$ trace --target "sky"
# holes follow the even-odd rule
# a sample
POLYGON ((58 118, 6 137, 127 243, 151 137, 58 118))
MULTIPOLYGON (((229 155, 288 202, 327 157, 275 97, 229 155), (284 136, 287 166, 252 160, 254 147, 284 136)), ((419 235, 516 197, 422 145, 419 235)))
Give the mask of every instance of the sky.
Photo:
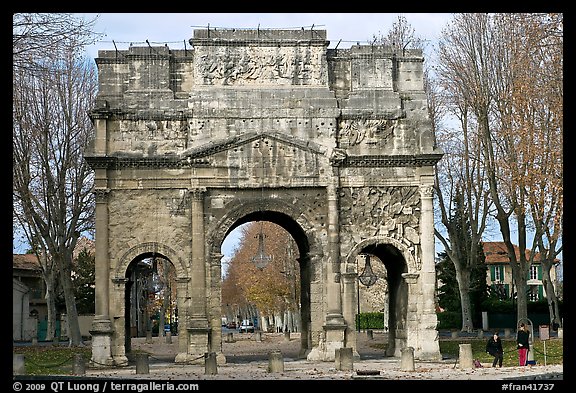
POLYGON ((452 15, 448 13, 114 13, 90 14, 75 14, 89 20, 99 16, 94 29, 98 32, 105 34, 98 43, 88 48, 88 55, 93 58, 97 57, 98 50, 124 50, 132 45, 146 45, 146 39, 151 45, 167 43, 171 49, 183 49, 186 41, 186 47, 191 48, 188 40, 192 37, 194 28, 259 28, 263 29, 298 28, 326 30, 330 48, 347 48, 357 43, 364 44, 369 43, 375 36, 386 35, 399 16, 404 16, 409 24, 414 28, 416 36, 434 42, 452 15))
MULTIPOLYGON (((171 49, 191 48, 189 41, 195 29, 216 28, 259 28, 264 29, 297 28, 326 30, 327 38, 330 42, 328 48, 347 48, 358 43, 367 45, 376 36, 386 35, 398 18, 402 15, 414 29, 415 35, 426 40, 432 46, 451 17, 450 13, 101 13, 75 14, 88 20, 98 17, 94 28, 96 32, 105 34, 97 43, 87 48, 87 57, 96 58, 99 50, 125 50, 132 46, 146 46, 148 41, 152 46, 168 44, 171 49)), ((225 258, 232 256, 234 248, 238 245, 239 230, 235 230, 225 240, 221 249, 225 258)))

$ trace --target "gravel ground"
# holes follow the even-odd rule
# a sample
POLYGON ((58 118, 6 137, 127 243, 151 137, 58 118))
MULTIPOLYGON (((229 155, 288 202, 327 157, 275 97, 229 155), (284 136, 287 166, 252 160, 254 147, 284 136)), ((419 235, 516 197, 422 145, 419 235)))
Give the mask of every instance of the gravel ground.
POLYGON ((374 331, 373 339, 368 339, 365 333, 360 334, 358 345, 359 359, 354 359, 353 370, 345 371, 337 370, 334 362, 312 362, 299 358, 300 346, 300 334, 292 333, 288 342, 282 333, 264 333, 258 342, 255 335, 250 333, 234 333, 232 342, 227 342, 225 336, 222 345, 222 351, 226 358, 226 363, 217 366, 217 374, 207 374, 205 364, 174 364, 177 347, 177 338, 172 336, 172 344, 167 344, 164 338, 155 337, 152 344, 147 344, 140 338, 132 340, 132 348, 150 353, 149 373, 137 374, 134 365, 119 368, 101 369, 88 368, 85 376, 96 377, 164 380, 386 380, 390 381, 433 380, 440 381, 485 380, 499 381, 508 380, 525 380, 555 381, 562 384, 563 378, 563 365, 493 368, 489 365, 473 369, 460 369, 455 358, 436 362, 421 362, 415 359, 414 370, 406 371, 402 367, 400 358, 386 357, 380 345, 386 343, 386 335, 374 331), (284 372, 268 372, 269 352, 280 349, 284 362, 284 372))

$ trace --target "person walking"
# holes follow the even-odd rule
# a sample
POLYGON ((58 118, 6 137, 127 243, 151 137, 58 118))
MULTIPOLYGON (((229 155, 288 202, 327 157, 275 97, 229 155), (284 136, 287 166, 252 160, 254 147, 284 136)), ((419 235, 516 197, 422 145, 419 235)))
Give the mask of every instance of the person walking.
POLYGON ((526 329, 525 323, 521 323, 519 330, 517 333, 517 346, 519 358, 519 366, 527 366, 527 354, 530 349, 529 342, 529 337, 530 333, 526 329))
POLYGON ((486 346, 486 352, 495 358, 494 359, 492 365, 493 368, 497 366, 497 364, 500 369, 502 367, 503 359, 503 349, 501 340, 497 331, 495 331, 492 336, 488 339, 486 346))

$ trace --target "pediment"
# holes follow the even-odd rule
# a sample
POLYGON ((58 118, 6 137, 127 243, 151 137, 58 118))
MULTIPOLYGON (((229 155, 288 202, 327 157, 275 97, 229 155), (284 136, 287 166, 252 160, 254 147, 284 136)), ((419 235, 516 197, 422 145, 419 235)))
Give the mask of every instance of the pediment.
POLYGON ((219 153, 236 150, 243 147, 249 146, 258 141, 269 141, 279 145, 289 147, 305 153, 316 155, 324 155, 327 149, 321 145, 311 141, 305 141, 286 134, 271 132, 262 133, 254 132, 244 134, 210 142, 188 149, 179 154, 182 159, 187 160, 208 159, 212 156, 218 155, 219 153))

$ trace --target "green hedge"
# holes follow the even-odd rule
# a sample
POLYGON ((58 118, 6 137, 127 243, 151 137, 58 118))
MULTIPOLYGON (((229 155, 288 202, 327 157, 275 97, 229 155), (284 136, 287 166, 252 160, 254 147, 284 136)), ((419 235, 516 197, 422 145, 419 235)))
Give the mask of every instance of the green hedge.
POLYGON ((384 329, 384 314, 381 312, 372 312, 368 313, 363 313, 357 314, 356 323, 356 329, 358 329, 358 323, 360 323, 360 329, 384 329))

